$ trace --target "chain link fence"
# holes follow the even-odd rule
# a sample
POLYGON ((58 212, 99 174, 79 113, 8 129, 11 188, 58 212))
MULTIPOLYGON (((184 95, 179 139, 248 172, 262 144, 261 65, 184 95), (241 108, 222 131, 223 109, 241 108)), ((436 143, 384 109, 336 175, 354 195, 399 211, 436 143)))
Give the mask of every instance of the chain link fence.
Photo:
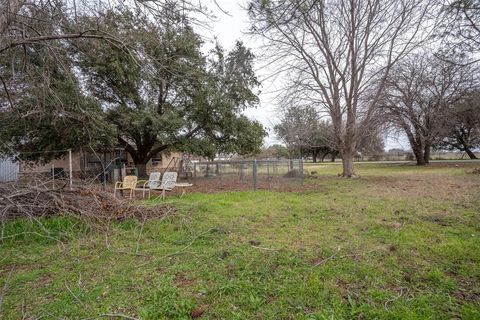
POLYGON ((198 161, 180 158, 161 167, 150 165, 146 173, 141 170, 127 159, 125 152, 103 152, 99 153, 64 150, 55 150, 25 153, 10 159, 3 158, 0 162, 0 183, 11 183, 21 186, 42 186, 50 189, 63 188, 71 188, 86 185, 94 185, 106 190, 111 188, 116 181, 122 181, 126 175, 135 175, 142 179, 148 179, 150 172, 161 172, 174 171, 178 173, 178 183, 185 182, 193 184, 191 191, 205 192, 266 189, 267 190, 297 190, 303 183, 303 161, 298 159, 272 160, 252 160, 198 161))
POLYGON ((193 183, 204 191, 251 189, 251 190, 264 189, 281 189, 286 186, 299 185, 303 185, 303 160, 254 160, 230 161, 193 162, 193 183))

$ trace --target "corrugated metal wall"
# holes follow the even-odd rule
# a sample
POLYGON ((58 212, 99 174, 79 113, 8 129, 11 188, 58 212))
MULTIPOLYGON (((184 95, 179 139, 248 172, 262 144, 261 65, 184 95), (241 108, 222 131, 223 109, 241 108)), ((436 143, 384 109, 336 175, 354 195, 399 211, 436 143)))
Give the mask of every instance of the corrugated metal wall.
POLYGON ((0 158, 0 182, 3 182, 16 181, 19 170, 19 164, 18 162, 14 162, 9 159, 6 159, 0 158))

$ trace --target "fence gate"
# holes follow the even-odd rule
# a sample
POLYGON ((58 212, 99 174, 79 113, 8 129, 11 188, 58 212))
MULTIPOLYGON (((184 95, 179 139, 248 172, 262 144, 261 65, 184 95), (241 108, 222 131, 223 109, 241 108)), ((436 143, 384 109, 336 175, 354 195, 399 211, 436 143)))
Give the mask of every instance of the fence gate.
POLYGON ((15 181, 19 172, 19 163, 11 160, 10 159, 0 158, 0 182, 4 182, 15 181))

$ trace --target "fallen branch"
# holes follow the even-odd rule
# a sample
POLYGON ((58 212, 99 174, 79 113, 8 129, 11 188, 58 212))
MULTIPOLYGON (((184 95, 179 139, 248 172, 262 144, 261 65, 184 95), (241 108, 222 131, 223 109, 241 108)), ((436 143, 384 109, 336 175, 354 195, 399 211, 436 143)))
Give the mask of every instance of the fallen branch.
POLYGON ((209 233, 213 230, 215 230, 215 228, 211 228, 206 231, 199 234, 192 239, 190 243, 181 249, 173 253, 163 256, 163 258, 171 257, 176 255, 184 251, 194 244, 196 240, 203 236, 204 235, 209 233))
POLYGON ((84 306, 86 305, 73 293, 73 292, 69 287, 67 283, 66 282, 65 280, 65 286, 69 292, 75 299, 77 301, 84 306))
POLYGON ((132 320, 140 320, 137 318, 133 317, 122 314, 114 313, 109 313, 105 314, 102 314, 98 316, 101 317, 111 317, 122 318, 132 320))
POLYGON ((281 249, 268 248, 256 246, 252 245, 251 247, 256 249, 270 251, 278 251, 281 249))

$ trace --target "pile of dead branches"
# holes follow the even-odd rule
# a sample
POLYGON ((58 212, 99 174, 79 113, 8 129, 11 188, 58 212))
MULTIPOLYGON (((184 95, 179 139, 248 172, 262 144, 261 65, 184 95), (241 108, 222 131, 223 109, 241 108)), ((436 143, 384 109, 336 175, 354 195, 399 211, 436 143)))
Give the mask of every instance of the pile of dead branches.
POLYGON ((116 198, 110 193, 95 189, 89 188, 77 188, 74 190, 69 190, 65 188, 55 189, 50 189, 35 186, 21 187, 9 184, 0 184, 0 219, 3 221, 21 217, 26 218, 33 218, 57 215, 71 215, 100 222, 138 218, 143 220, 162 217, 174 211, 174 207, 168 205, 162 204, 154 206, 143 206, 132 201, 116 198))

